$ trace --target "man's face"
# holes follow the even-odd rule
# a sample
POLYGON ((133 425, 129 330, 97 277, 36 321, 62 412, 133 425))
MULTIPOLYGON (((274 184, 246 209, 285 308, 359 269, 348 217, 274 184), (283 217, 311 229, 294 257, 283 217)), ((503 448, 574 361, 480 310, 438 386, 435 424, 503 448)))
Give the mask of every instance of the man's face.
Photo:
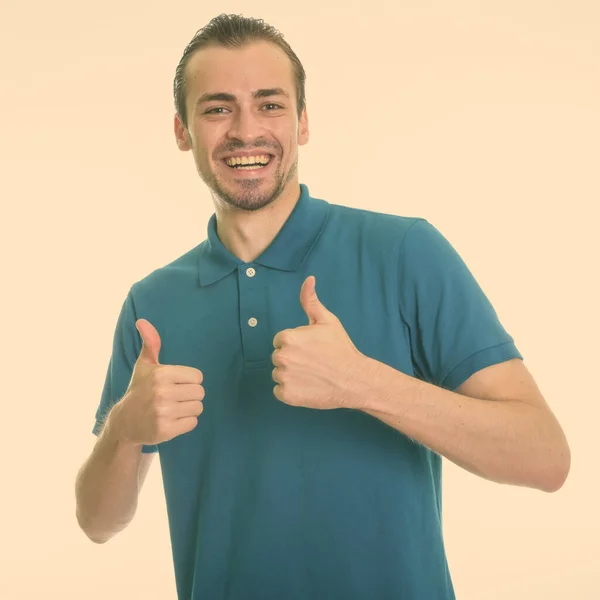
POLYGON ((250 211, 257 210, 269 204, 277 198, 288 184, 298 186, 297 164, 298 146, 308 142, 308 123, 305 109, 298 121, 295 84, 292 65, 286 54, 272 43, 259 41, 238 49, 215 47, 205 48, 192 55, 187 67, 187 85, 188 132, 184 129, 177 115, 174 122, 178 144, 181 150, 192 150, 199 175, 216 196, 230 206, 250 211), (233 166, 230 159, 238 155, 253 156, 262 163, 268 159, 266 166, 233 166))

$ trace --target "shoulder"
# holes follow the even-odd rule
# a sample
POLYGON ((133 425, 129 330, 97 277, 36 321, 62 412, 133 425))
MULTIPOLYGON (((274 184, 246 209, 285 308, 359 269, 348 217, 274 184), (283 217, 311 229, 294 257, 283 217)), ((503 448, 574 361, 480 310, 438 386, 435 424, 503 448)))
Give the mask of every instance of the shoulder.
POLYGON ((461 265, 462 260, 456 249, 450 241, 438 228, 425 218, 415 218, 404 231, 399 250, 399 261, 408 264, 416 264, 423 267, 430 268, 436 266, 461 265))
POLYGON ((429 224, 423 217, 388 213, 361 208, 344 206, 330 203, 330 213, 329 220, 333 227, 338 227, 348 235, 353 233, 362 239, 372 240, 379 243, 388 241, 392 246, 399 247, 408 232, 421 223, 429 224))
POLYGON ((180 288, 184 281, 194 281, 197 273, 200 256, 206 243, 206 240, 168 263, 155 269, 134 283, 131 289, 133 297, 146 297, 160 295, 167 293, 176 287, 180 288))

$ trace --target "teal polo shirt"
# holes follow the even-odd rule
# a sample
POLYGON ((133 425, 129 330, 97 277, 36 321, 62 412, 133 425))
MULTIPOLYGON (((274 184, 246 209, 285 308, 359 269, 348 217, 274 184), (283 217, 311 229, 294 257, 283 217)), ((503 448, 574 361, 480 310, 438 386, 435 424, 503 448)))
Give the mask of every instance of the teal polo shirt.
POLYGON ((321 410, 288 406, 274 397, 271 356, 276 332, 309 324, 298 298, 303 281, 315 274, 318 297, 340 320, 359 351, 406 374, 452 391, 480 368, 521 356, 480 286, 449 242, 426 219, 378 213, 334 204, 310 196, 307 186, 300 184, 298 202, 277 236, 259 258, 246 264, 230 253, 217 237, 215 214, 209 219, 207 239, 182 256, 132 285, 122 305, 94 432, 98 434, 103 416, 125 393, 142 344, 134 323, 139 317, 151 321, 161 336, 160 364, 186 365, 203 371, 204 409, 194 430, 143 452, 159 451, 179 600, 449 600, 455 598, 442 535, 441 456, 364 412, 350 409, 321 410))

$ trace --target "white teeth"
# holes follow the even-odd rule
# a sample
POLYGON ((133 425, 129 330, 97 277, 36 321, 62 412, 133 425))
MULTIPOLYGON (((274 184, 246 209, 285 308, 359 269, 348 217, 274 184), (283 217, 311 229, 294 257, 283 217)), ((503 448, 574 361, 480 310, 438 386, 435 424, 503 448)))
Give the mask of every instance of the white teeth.
POLYGON ((265 165, 269 162, 271 157, 267 155, 256 155, 258 156, 242 157, 238 157, 228 158, 225 160, 226 164, 230 166, 239 165, 248 165, 257 163, 258 164, 265 165))

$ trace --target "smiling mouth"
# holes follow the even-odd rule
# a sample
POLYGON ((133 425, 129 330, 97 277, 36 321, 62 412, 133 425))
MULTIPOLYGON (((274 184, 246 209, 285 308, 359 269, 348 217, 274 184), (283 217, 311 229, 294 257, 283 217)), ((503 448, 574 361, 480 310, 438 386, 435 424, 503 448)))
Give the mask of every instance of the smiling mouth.
POLYGON ((266 167, 268 163, 266 164, 262 164, 244 165, 240 165, 230 166, 228 165, 230 169, 237 170, 258 170, 262 169, 266 167))
POLYGON ((223 159, 223 162, 230 168, 234 170, 259 170, 265 168, 275 158, 271 155, 264 154, 250 157, 236 157, 223 159))

